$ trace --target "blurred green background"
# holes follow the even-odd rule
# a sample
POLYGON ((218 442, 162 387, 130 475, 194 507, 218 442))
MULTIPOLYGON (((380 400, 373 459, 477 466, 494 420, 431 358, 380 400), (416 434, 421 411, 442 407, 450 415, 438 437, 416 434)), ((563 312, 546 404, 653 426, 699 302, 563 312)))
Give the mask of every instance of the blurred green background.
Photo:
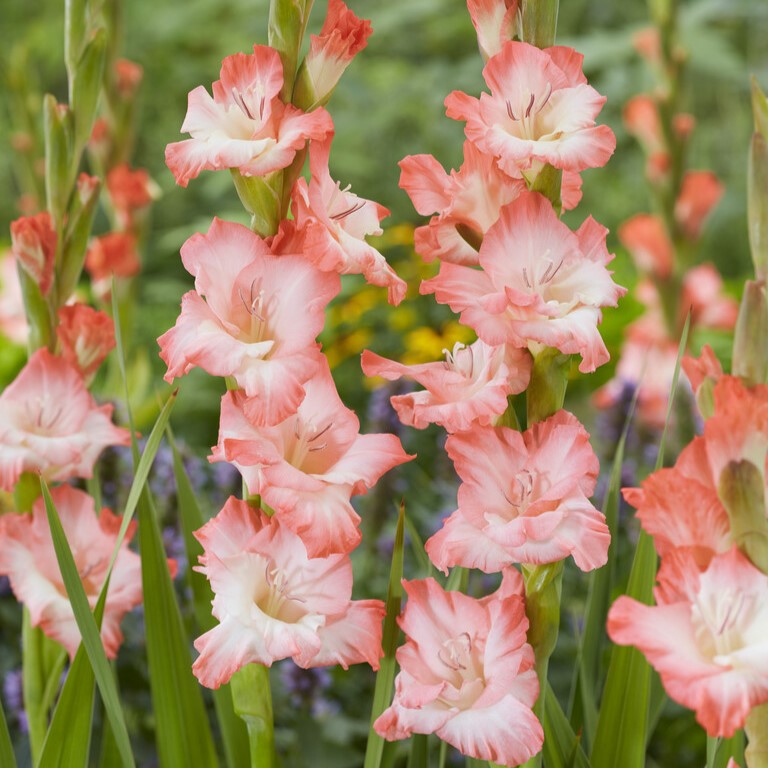
MULTIPOLYGON (((378 201, 393 211, 378 245, 411 285, 408 298, 397 311, 387 306, 385 293, 351 277, 329 314, 329 327, 323 337, 343 399, 358 411, 369 429, 387 429, 386 400, 374 402, 359 370, 359 352, 364 348, 411 362, 438 356, 441 349, 467 337, 446 307, 438 307, 430 297, 418 297, 418 279, 431 273, 411 251, 412 226, 420 222, 406 194, 398 188, 398 161, 407 154, 432 153, 448 169, 460 165, 464 126, 444 117, 443 99, 454 88, 477 94, 484 88, 475 36, 463 0, 348 0, 358 15, 372 20, 375 35, 344 76, 329 105, 337 129, 331 157, 332 174, 359 195, 378 201)), ((180 265, 179 246, 194 232, 207 230, 212 217, 246 221, 228 174, 204 173, 185 190, 177 187, 163 160, 165 144, 178 140, 189 90, 216 80, 222 57, 266 41, 267 0, 131 0, 125 3, 122 55, 141 64, 144 71, 134 165, 147 168, 163 192, 153 209, 132 331, 132 391, 138 402, 147 403, 145 430, 158 394, 165 392, 155 338, 175 323, 181 296, 193 282, 180 265)), ((725 184, 725 195, 708 223, 700 245, 699 260, 715 262, 736 297, 750 268, 746 228, 745 171, 751 125, 749 75, 768 88, 768 3, 763 0, 698 0, 681 2, 680 31, 688 56, 680 108, 698 119, 690 150, 690 168, 712 169, 725 184)), ((583 201, 566 219, 574 229, 589 214, 611 229, 609 248, 616 253, 617 282, 632 287, 637 276, 613 233, 622 221, 650 207, 642 152, 621 124, 621 108, 628 98, 653 87, 652 76, 631 45, 632 34, 649 23, 645 0, 561 0, 558 41, 584 53, 587 78, 609 100, 600 117, 618 136, 617 151, 607 167, 585 172, 583 201)), ((407 493, 410 512, 425 536, 439 526, 439 516, 455 509, 455 478, 441 448, 440 431, 403 431, 404 445, 421 456, 367 500, 366 537, 356 567, 367 597, 383 592, 395 497, 407 493)), ((66 100, 63 60, 63 0, 2 0, 0 64, 3 74, 22 73, 28 85, 29 106, 34 113, 44 91, 66 100)), ((187 377, 174 417, 175 428, 193 454, 202 457, 216 440, 220 384, 198 370, 187 377)), ((657 766, 700 766, 704 736, 692 730, 692 716, 673 707, 665 713, 652 750, 657 766)), ((20 125, 6 87, 0 93, 0 246, 8 241, 8 223, 19 215, 11 138, 20 125)), ((332 708, 323 716, 335 718, 333 733, 314 765, 353 766, 358 754, 348 746, 365 734, 359 723, 332 708)), ((589 394, 612 375, 613 363, 589 377, 578 377, 570 387, 568 403, 594 429, 605 460, 611 458, 612 439, 587 408, 589 394)), ((286 752, 297 750, 299 766, 302 740, 317 737, 316 701, 282 701, 293 710, 294 737, 282 731, 286 752)), ((637 304, 628 296, 617 310, 606 310, 602 331, 615 360, 624 327, 640 312, 637 304)), ((577 624, 584 593, 582 576, 568 572, 564 622, 577 624)), ((335 694, 343 712, 360 694, 362 672, 356 671, 335 694)), ((321 25, 326 4, 317 0, 312 22, 315 29, 321 25)), ((642 465, 645 442, 635 443, 634 470, 642 465)), ((727 336, 706 338, 727 356, 727 336)), ((0 370, 0 385, 13 377, 15 369, 0 370)), ((567 686, 569 670, 564 664, 560 676, 567 686)), ((141 711, 143 694, 137 693, 136 712, 141 711)))

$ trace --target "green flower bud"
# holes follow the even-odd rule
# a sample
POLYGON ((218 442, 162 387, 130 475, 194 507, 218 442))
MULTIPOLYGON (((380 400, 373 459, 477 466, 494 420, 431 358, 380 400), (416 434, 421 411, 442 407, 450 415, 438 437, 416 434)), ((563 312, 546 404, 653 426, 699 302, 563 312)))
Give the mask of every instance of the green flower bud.
POLYGON ((768 299, 766 295, 766 280, 746 281, 734 334, 733 359, 733 374, 742 378, 750 385, 768 383, 768 320, 768 299))
POLYGON ((732 540, 757 568, 768 574, 768 520, 766 516, 763 473, 750 460, 730 461, 721 473, 718 485, 718 494, 729 516, 732 540))
POLYGON ((72 185, 71 154, 74 131, 72 113, 66 105, 58 104, 53 96, 49 94, 45 96, 43 105, 44 115, 46 193, 48 209, 57 227, 62 223, 72 185))
POLYGON ((94 34, 84 49, 81 57, 77 64, 72 81, 71 96, 71 104, 74 115, 75 127, 75 158, 78 160, 90 136, 96 116, 96 111, 101 89, 104 68, 106 57, 106 32, 102 29, 98 29, 94 34))

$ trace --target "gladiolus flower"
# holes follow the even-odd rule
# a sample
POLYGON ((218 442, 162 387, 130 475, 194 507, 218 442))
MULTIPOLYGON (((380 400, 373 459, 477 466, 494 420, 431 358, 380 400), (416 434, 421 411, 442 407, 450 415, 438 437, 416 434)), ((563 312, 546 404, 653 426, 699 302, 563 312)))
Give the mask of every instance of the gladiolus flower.
POLYGON ((283 84, 283 69, 278 53, 273 48, 255 45, 252 55, 240 53, 224 58, 219 79, 213 85, 213 99, 202 85, 190 92, 187 112, 181 131, 192 135, 191 139, 169 144, 166 148, 166 162, 179 184, 184 187, 203 170, 220 170, 235 168, 244 176, 263 176, 291 165, 297 151, 305 146, 307 140, 321 140, 332 131, 332 122, 327 112, 321 108, 307 114, 280 101, 279 94, 283 84))
POLYGON ((438 302, 449 304, 454 311, 461 312, 461 322, 473 328, 486 343, 492 345, 506 343, 522 347, 537 343, 556 348, 566 354, 578 353, 583 358, 579 370, 589 373, 608 360, 608 353, 597 329, 603 306, 614 306, 626 290, 615 284, 606 266, 612 259, 605 246, 606 229, 589 217, 574 234, 558 218, 548 200, 537 193, 525 192, 501 211, 499 221, 487 232, 479 253, 480 270, 443 262, 438 276, 421 284, 421 293, 434 293, 438 302))
POLYGON ((13 342, 22 345, 27 343, 28 329, 22 294, 15 257, 11 251, 0 252, 0 332, 13 342))
POLYGON ((765 664, 768 627, 768 577, 756 568, 736 549, 714 557, 703 570, 691 556, 669 557, 655 592, 658 606, 648 606, 627 597, 619 598, 609 612, 607 630, 613 642, 637 647, 659 673, 667 693, 675 701, 694 710, 698 721, 711 737, 730 737, 742 727, 751 709, 768 701, 768 672, 765 664))
POLYGON ((519 4, 518 0, 466 0, 471 19, 477 33, 479 49, 483 59, 487 60, 500 52, 504 43, 513 39, 515 35, 516 18, 519 4))
POLYGON ((539 693, 532 647, 525 641, 529 623, 525 614, 522 578, 514 569, 506 569, 499 591, 479 601, 456 591, 445 592, 432 578, 402 583, 408 596, 404 613, 398 622, 406 635, 406 642, 395 654, 401 670, 396 679, 393 703, 374 723, 375 732, 389 740, 405 739, 414 733, 433 733, 466 755, 482 760, 511 766, 522 764, 542 749, 544 731, 531 709, 539 693))
POLYGON ((294 412, 304 396, 304 385, 317 372, 321 358, 315 338, 323 327, 325 307, 341 288, 339 278, 335 273, 321 272, 300 255, 274 255, 264 241, 243 225, 214 219, 207 234, 194 234, 180 250, 184 266, 195 278, 195 289, 182 296, 182 310, 175 326, 159 338, 160 355, 169 367, 165 379, 169 382, 197 366, 216 376, 232 376, 248 396, 255 398, 251 412, 260 407, 262 423, 276 424, 294 412))
POLYGON ((203 686, 217 688, 228 681, 237 670, 252 662, 270 666, 274 661, 290 657, 303 668, 340 664, 346 669, 350 664, 367 663, 377 670, 381 654, 381 622, 386 609, 380 600, 351 601, 352 571, 349 557, 338 554, 322 558, 308 557, 302 541, 277 518, 269 516, 232 496, 218 515, 194 534, 205 549, 197 569, 206 575, 214 592, 213 613, 220 623, 195 641, 195 648, 201 653, 191 669, 203 686))
POLYGON ((452 352, 445 350, 446 361, 407 366, 386 359, 366 350, 362 356, 362 369, 367 376, 380 376, 390 380, 397 380, 404 376, 412 378, 425 387, 424 391, 393 396, 391 402, 403 424, 424 430, 430 423, 438 423, 450 432, 469 430, 475 424, 488 426, 507 409, 507 395, 520 393, 527 388, 530 378, 532 360, 527 350, 505 346, 491 347, 479 340, 468 346, 457 342, 452 352))
POLYGON ((126 231, 132 228, 135 216, 150 205, 152 201, 158 197, 159 189, 149 176, 146 170, 142 169, 132 170, 127 164, 123 163, 111 169, 107 177, 107 188, 121 228, 126 231))
POLYGON ((112 276, 126 278, 136 275, 139 271, 141 266, 136 248, 136 237, 128 232, 111 232, 93 239, 87 252, 85 260, 85 267, 96 285, 108 283, 112 276))
POLYGON ((117 87, 123 99, 126 100, 132 98, 137 91, 143 77, 143 68, 138 64, 127 59, 122 58, 115 61, 115 75, 117 87))
POLYGON ((588 501, 595 487, 600 464, 589 443, 589 435, 575 417, 566 411, 560 411, 544 421, 537 423, 523 433, 505 427, 481 428, 448 436, 446 449, 462 482, 458 492, 458 510, 447 519, 442 529, 427 541, 426 548, 431 560, 442 570, 457 565, 495 572, 513 563, 551 564, 572 554, 578 567, 586 571, 605 565, 610 537, 603 515, 588 501))
POLYGON ((711 264, 700 264, 687 272, 684 278, 680 306, 681 313, 686 314, 691 310, 691 324, 697 327, 730 330, 735 326, 738 314, 738 304, 735 299, 723 295, 723 281, 717 269, 711 264))
POLYGON ((129 432, 111 424, 112 405, 98 406, 88 392, 78 371, 62 358, 53 356, 44 348, 34 353, 17 377, 0 396, 0 488, 11 492, 22 472, 39 472, 48 480, 66 480, 73 477, 91 477, 94 463, 103 449, 111 445, 127 445, 130 441, 129 432))
POLYGON ((115 347, 114 323, 108 315, 83 304, 78 304, 63 306, 59 311, 59 324, 57 328, 57 335, 62 348, 62 357, 79 371, 86 382, 92 378, 109 352, 115 347))
POLYGON ((311 178, 309 184, 301 177, 293 188, 293 210, 297 227, 302 230, 303 245, 302 252, 308 261, 323 271, 335 271, 341 274, 362 274, 369 284, 388 288, 388 301, 394 305, 400 304, 405 295, 408 286, 388 265, 383 255, 365 241, 366 236, 383 234, 379 222, 388 215, 390 211, 373 201, 364 199, 348 191, 348 187, 342 190, 339 182, 334 182, 330 175, 328 164, 331 141, 313 143, 310 149, 310 164, 311 178))
POLYGON ((52 224, 51 217, 46 211, 33 216, 21 217, 10 224, 11 231, 12 251, 18 264, 40 288, 40 292, 46 297, 53 281, 55 259, 57 243, 57 236, 52 224))
POLYGON ((695 358, 690 355, 685 355, 681 362, 683 370, 688 379, 695 394, 697 394, 707 379, 711 380, 714 385, 724 374, 721 364, 710 346, 705 344, 702 348, 699 358, 695 358))
POLYGON ((701 231, 710 213, 722 196, 724 188, 713 172, 705 171, 688 171, 683 178, 680 194, 675 205, 675 218, 688 239, 694 241, 700 237, 701 231))
MULTIPOLYGON (((47 636, 64 646, 72 659, 80 645, 81 637, 59 568, 54 548, 43 499, 39 498, 34 504, 32 514, 7 514, 0 517, 0 574, 8 576, 16 598, 28 607, 32 625, 40 627, 47 636)), ((102 588, 121 524, 121 519, 106 508, 96 517, 93 499, 85 493, 66 485, 52 488, 51 495, 66 535, 91 609, 95 606, 102 588)), ((132 523, 118 553, 111 576, 101 628, 101 637, 108 658, 115 658, 123 638, 119 626, 124 614, 142 602, 140 558, 128 549, 128 543, 136 527, 132 523)))
POLYGON ((652 155, 659 152, 665 151, 661 125, 656 101, 648 95, 641 94, 633 97, 626 102, 622 114, 624 123, 628 132, 638 140, 647 154, 652 155))
POLYGON ((305 384, 306 394, 297 411, 274 426, 259 426, 251 414, 252 401, 241 392, 228 392, 222 400, 219 440, 211 459, 232 462, 242 474, 250 493, 259 494, 286 526, 302 538, 311 557, 323 557, 333 553, 347 553, 360 543, 359 517, 350 503, 350 496, 365 493, 388 470, 412 458, 404 452, 397 437, 391 434, 359 435, 359 422, 354 412, 345 407, 338 395, 327 363, 305 384))
POLYGON ((647 214, 637 214, 622 224, 618 230, 618 236, 620 241, 629 252, 638 269, 643 272, 651 273, 663 279, 671 275, 674 262, 674 251, 663 223, 659 217, 647 214))
POLYGON ((460 169, 447 174, 432 155, 411 155, 400 161, 401 174, 399 186, 408 193, 416 210, 423 215, 439 214, 431 219, 428 225, 416 228, 414 238, 416 251, 428 262, 438 258, 447 262, 469 265, 478 265, 478 249, 484 235, 498 219, 501 208, 516 198, 526 188, 523 179, 513 179, 499 169, 492 155, 482 152, 468 140, 464 145, 464 161, 460 169))
POLYGON ((312 95, 312 106, 326 103, 339 80, 355 56, 366 47, 368 37, 373 33, 370 21, 358 18, 341 0, 329 0, 327 15, 319 35, 310 35, 310 46, 304 65, 312 95))
POLYGON ((489 60, 482 73, 492 94, 482 93, 479 100, 456 90, 445 99, 448 117, 466 121, 465 135, 482 150, 495 156, 501 169, 511 177, 525 176, 530 183, 545 164, 574 172, 605 165, 615 149, 615 136, 607 125, 596 126, 594 121, 605 101, 587 82, 582 72, 582 56, 570 48, 558 46, 542 50, 530 44, 512 41, 505 44, 500 53, 489 60))

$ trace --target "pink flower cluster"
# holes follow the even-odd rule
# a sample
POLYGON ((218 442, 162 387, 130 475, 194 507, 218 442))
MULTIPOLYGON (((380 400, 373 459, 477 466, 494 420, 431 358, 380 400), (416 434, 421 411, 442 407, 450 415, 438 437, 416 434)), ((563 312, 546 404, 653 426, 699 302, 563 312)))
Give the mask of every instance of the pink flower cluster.
POLYGON ((580 569, 591 570, 605 564, 610 536, 603 516, 591 503, 599 467, 586 430, 571 413, 561 410, 521 432, 499 424, 513 397, 528 388, 535 358, 549 348, 581 358, 580 370, 590 373, 609 359, 598 329, 603 307, 614 306, 625 290, 614 283, 607 266, 613 257, 606 248, 606 229, 589 217, 575 233, 559 220, 560 208, 572 208, 580 201, 581 171, 605 164, 616 146, 612 131, 594 122, 605 100, 585 81, 579 53, 564 47, 539 48, 512 39, 517 11, 516 2, 467 2, 486 64, 483 75, 490 91, 478 99, 456 91, 446 98, 447 116, 465 122, 464 163, 448 175, 433 156, 417 155, 401 160, 401 183, 419 213, 433 217, 415 232, 416 251, 427 261, 440 260, 439 274, 421 284, 421 291, 450 306, 479 337, 474 343, 445 351, 445 361, 406 366, 366 351, 361 359, 365 374, 394 380, 404 376, 417 380, 424 390, 391 398, 402 423, 421 429, 434 422, 448 430, 446 449, 460 478, 457 509, 425 544, 430 560, 444 572, 455 565, 504 575, 500 591, 480 600, 444 590, 433 580, 405 582, 409 600, 400 623, 407 641, 397 654, 400 669, 393 703, 373 725, 387 740, 433 732, 468 756, 506 765, 520 765, 542 749, 543 731, 531 709, 539 693, 525 615, 522 580, 514 564, 543 565, 572 556, 580 569), (561 181, 543 195, 552 176, 561 181))
MULTIPOLYGON (((638 413, 646 424, 659 428, 664 425, 668 395, 671 389, 681 332, 687 316, 691 314, 691 329, 733 329, 737 315, 737 302, 723 295, 723 281, 713 264, 704 264, 691 268, 683 262, 696 247, 707 219, 723 194, 723 187, 713 172, 700 170, 679 171, 676 166, 680 165, 695 125, 694 117, 681 112, 672 117, 670 135, 666 135, 662 122, 660 96, 641 94, 630 99, 625 106, 623 116, 627 131, 638 140, 646 156, 646 176, 652 193, 668 211, 668 217, 640 212, 622 224, 617 235, 630 255, 641 277, 635 294, 645 307, 645 313, 627 327, 615 378, 596 393, 595 402, 599 407, 609 407, 617 402, 626 385, 639 386, 638 413)), ((658 41, 655 30, 640 39, 639 48, 655 69, 658 64, 658 41)))
POLYGON ((699 361, 686 360, 687 372, 697 388, 710 388, 714 402, 714 414, 706 420, 703 435, 695 438, 680 455, 674 467, 653 472, 639 488, 623 489, 626 500, 637 508, 642 527, 653 537, 661 562, 653 607, 624 596, 618 599, 608 615, 608 633, 615 643, 637 646, 657 670, 670 697, 695 711, 698 720, 710 736, 730 737, 742 727, 751 709, 768 701, 768 671, 765 664, 768 623, 768 578, 765 559, 756 558, 752 546, 761 524, 765 528, 768 454, 768 386, 747 387, 736 377, 724 375, 710 349, 699 361))
POLYGON ((310 104, 306 110, 284 100, 286 74, 290 86, 296 73, 285 73, 276 49, 255 45, 252 53, 226 57, 211 95, 201 86, 191 92, 183 128, 192 138, 168 145, 165 161, 182 187, 204 170, 233 169, 242 179, 287 184, 280 221, 262 237, 242 225, 215 219, 207 233, 192 236, 180 250, 184 267, 195 277, 195 287, 182 298, 181 312, 175 326, 158 339, 169 382, 196 367, 228 380, 229 390, 222 400, 219 438, 210 460, 231 462, 241 473, 248 490, 259 502, 230 499, 218 515, 196 533, 205 550, 199 570, 208 577, 215 595, 212 611, 220 623, 194 643, 200 654, 192 670, 204 686, 219 687, 246 663, 270 664, 286 657, 305 667, 366 662, 378 669, 384 608, 380 600, 351 601, 352 571, 349 553, 360 543, 359 518, 349 499, 370 489, 387 470, 410 459, 394 435, 360 434, 359 420, 340 400, 328 363, 316 339, 323 327, 326 306, 340 291, 340 274, 362 274, 370 284, 387 288, 392 304, 402 301, 407 287, 365 237, 381 234, 380 222, 389 212, 375 202, 357 196, 332 178, 328 165, 334 124, 323 106, 352 57, 365 46, 371 24, 356 17, 340 0, 332 1, 321 34, 312 38, 309 54, 300 68, 294 98, 300 89, 310 104), (297 178, 308 148, 310 179, 297 178))

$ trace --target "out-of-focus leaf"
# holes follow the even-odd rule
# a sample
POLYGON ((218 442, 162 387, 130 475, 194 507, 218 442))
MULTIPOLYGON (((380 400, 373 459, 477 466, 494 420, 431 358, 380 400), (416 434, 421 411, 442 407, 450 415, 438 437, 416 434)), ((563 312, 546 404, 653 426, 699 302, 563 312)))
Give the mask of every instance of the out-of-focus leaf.
POLYGON ((396 531, 387 597, 382 642, 384 654, 376 678, 364 768, 377 768, 381 766, 385 740, 375 732, 372 725, 389 705, 391 700, 396 668, 395 652, 397 647, 400 632, 396 621, 399 616, 403 590, 402 585, 405 515, 405 504, 401 503, 396 531))
POLYGON ((544 730, 544 746, 543 750, 544 764, 549 768, 590 768, 590 763, 582 749, 580 737, 576 735, 560 705, 549 683, 547 683, 547 692, 545 697, 544 714, 542 726, 544 730))
POLYGON ((424 577, 433 576, 434 568, 426 553, 423 542, 415 525, 408 515, 405 516, 405 526, 411 544, 411 548, 418 562, 424 577))

